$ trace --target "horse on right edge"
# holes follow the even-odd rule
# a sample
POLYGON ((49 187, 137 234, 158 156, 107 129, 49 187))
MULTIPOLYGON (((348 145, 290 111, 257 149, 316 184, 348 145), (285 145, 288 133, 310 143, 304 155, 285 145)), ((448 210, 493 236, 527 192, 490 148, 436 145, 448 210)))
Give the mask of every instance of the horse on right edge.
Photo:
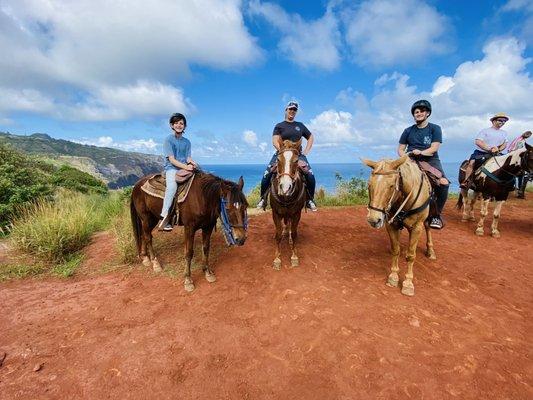
MULTIPOLYGON (((475 221, 474 210, 474 204, 478 198, 482 198, 480 216, 475 233, 477 236, 484 236, 484 222, 488 212, 488 205, 493 198, 496 202, 493 214, 493 219, 491 227, 491 237, 500 238, 500 232, 498 226, 502 205, 508 198, 509 193, 514 190, 516 177, 523 172, 533 172, 533 147, 526 143, 524 148, 518 149, 510 152, 506 154, 492 157, 485 161, 474 173, 472 182, 470 187, 471 191, 469 196, 469 189, 461 189, 456 207, 463 210, 462 221, 475 221)), ((463 162, 459 171, 459 181, 462 182, 465 174, 463 162)))

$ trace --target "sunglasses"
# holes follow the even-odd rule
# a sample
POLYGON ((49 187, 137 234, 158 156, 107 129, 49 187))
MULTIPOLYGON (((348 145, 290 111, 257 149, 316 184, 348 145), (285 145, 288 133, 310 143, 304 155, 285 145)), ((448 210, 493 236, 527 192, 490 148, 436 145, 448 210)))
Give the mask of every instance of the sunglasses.
POLYGON ((498 122, 505 123, 508 121, 505 119, 497 119, 496 121, 498 122))
POLYGON ((298 108, 294 107, 290 107, 290 108, 287 109, 293 111, 298 111, 298 108))

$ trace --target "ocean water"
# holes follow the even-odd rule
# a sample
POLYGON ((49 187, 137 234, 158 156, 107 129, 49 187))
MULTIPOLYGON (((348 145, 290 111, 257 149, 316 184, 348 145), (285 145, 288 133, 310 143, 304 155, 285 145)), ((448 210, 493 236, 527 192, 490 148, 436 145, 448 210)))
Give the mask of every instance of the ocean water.
MULTIPOLYGON (((316 178, 317 184, 317 189, 322 187, 329 193, 334 194, 336 190, 336 173, 340 174, 343 180, 348 180, 354 177, 364 179, 368 179, 370 172, 370 168, 360 163, 319 164, 317 163, 312 163, 312 168, 316 178)), ((202 168, 207 171, 226 179, 231 180, 236 182, 242 174, 245 184, 244 191, 247 193, 260 183, 266 164, 250 164, 228 165, 207 165, 203 164, 202 168)), ((451 163, 443 163, 443 167, 448 178, 451 181, 450 192, 459 192, 457 178, 460 162, 453 162, 451 163)))

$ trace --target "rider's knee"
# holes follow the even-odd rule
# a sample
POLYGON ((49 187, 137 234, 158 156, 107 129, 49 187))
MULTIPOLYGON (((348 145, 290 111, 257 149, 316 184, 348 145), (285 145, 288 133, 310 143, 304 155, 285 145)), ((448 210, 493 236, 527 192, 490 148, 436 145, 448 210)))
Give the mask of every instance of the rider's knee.
POLYGON ((443 177, 439 179, 439 183, 442 185, 449 185, 449 181, 445 178, 443 177))

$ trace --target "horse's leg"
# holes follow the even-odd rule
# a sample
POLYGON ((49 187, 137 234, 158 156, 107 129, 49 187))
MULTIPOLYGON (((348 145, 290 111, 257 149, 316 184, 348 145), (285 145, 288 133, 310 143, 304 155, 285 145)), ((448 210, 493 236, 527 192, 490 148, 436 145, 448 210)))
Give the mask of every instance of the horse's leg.
POLYGON ((402 294, 410 296, 414 295, 413 273, 413 269, 414 261, 416 257, 416 251, 419 238, 423 227, 423 222, 418 222, 409 233, 409 243, 406 257, 407 261, 407 272, 404 280, 402 283, 402 294))
POLYGON ((400 251, 400 241, 399 239, 400 235, 400 231, 394 228, 386 222, 386 227, 390 240, 392 257, 391 272, 388 277, 387 285, 393 287, 397 287, 399 282, 399 269, 398 262, 400 251))
POLYGON ((151 228, 149 221, 146 217, 141 220, 141 227, 142 231, 141 238, 140 255, 142 259, 142 264, 147 267, 152 267, 152 261, 151 261, 153 250, 148 245, 152 239, 151 228), (147 248, 151 249, 151 252, 147 252, 147 248))
POLYGON ((194 229, 190 226, 185 226, 184 229, 185 249, 185 253, 186 265, 184 277, 184 287, 186 291, 191 292, 195 289, 193 281, 191 277, 191 264, 194 251, 194 229))
POLYGON ((483 236, 484 234, 484 222, 486 217, 488 213, 488 207, 490 202, 490 198, 486 199, 483 199, 481 203, 480 218, 477 225, 477 230, 476 228, 475 234, 479 236, 483 236))
POLYGON ((205 277, 208 282, 212 283, 216 281, 216 277, 213 271, 209 267, 209 262, 210 242, 212 233, 214 226, 211 226, 206 228, 202 228, 202 240, 203 250, 204 262, 203 269, 205 277))
POLYGON ((425 229, 427 242, 426 243, 426 255, 429 259, 434 260, 436 259, 436 255, 434 250, 434 246, 433 244, 431 228, 429 228, 429 226, 427 222, 424 223, 424 227, 425 229))
POLYGON ((460 190, 463 200, 462 219, 462 221, 468 221, 469 217, 468 218, 470 203, 470 199, 468 195, 468 190, 466 189, 462 189, 460 190))
POLYGON ((501 200, 503 201, 497 201, 494 209, 492 225, 491 226, 491 233, 492 237, 498 238, 500 237, 500 233, 498 229, 499 218, 501 213, 501 209, 505 200, 501 200))
POLYGON ((298 214, 291 219, 289 242, 290 242, 292 252, 291 259, 291 267, 295 267, 299 265, 299 259, 297 255, 296 248, 297 230, 301 214, 298 214))
POLYGON ((163 270, 161 265, 155 254, 153 247, 153 236, 151 233, 153 229, 157 223, 157 219, 150 217, 148 224, 148 229, 149 235, 146 244, 152 267, 154 272, 159 273, 163 270))
POLYGON ((272 213, 276 231, 275 240, 276 238, 276 248, 275 257, 273 263, 273 268, 277 270, 281 270, 281 261, 280 257, 281 251, 281 244, 283 228, 282 218, 273 211, 272 213))
POLYGON ((469 198, 469 207, 467 219, 469 221, 475 221, 474 208, 474 206, 478 198, 478 193, 474 191, 472 191, 472 195, 469 198))

